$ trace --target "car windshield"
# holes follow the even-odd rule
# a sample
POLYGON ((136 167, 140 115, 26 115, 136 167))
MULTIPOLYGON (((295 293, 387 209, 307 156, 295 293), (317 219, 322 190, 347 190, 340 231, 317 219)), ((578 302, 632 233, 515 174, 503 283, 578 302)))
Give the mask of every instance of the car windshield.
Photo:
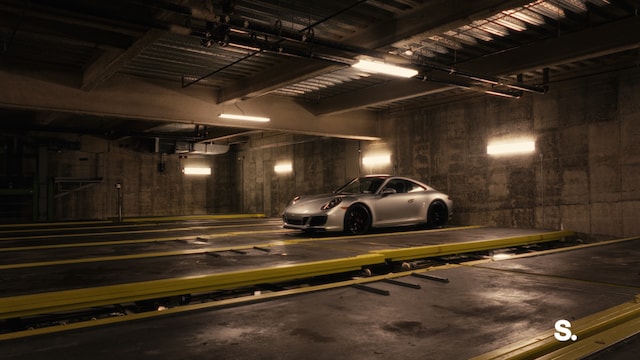
POLYGON ((361 177, 353 180, 342 187, 335 191, 335 193, 342 194, 356 194, 375 193, 385 180, 385 177, 361 177))

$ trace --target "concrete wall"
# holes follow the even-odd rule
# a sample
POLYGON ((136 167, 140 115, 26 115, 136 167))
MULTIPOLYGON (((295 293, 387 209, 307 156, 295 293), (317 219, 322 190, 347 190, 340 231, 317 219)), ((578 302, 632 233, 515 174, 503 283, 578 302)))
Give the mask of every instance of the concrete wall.
POLYGON ((276 216, 294 194, 329 191, 357 173, 393 173, 418 178, 451 195, 456 205, 454 222, 458 224, 479 224, 528 228, 569 229, 589 234, 621 237, 640 234, 640 145, 640 70, 635 69, 624 72, 590 77, 552 84, 549 93, 544 95, 528 94, 518 100, 481 96, 466 101, 415 110, 390 113, 382 118, 380 132, 384 139, 374 143, 339 140, 322 140, 301 144, 287 144, 282 137, 270 139, 255 139, 241 152, 244 190, 243 197, 244 210, 276 216), (486 154, 488 143, 494 139, 505 140, 530 136, 536 142, 536 152, 524 155, 493 157, 486 154), (358 165, 359 158, 368 152, 387 149, 392 153, 392 165, 368 169, 358 165), (295 173, 286 177, 273 174, 273 163, 285 158, 293 158, 295 173))
POLYGON ((78 182, 58 183, 56 194, 65 194, 55 200, 55 220, 104 219, 118 217, 118 191, 115 187, 116 182, 122 185, 123 217, 187 215, 192 215, 234 212, 234 192, 228 190, 232 187, 235 162, 231 161, 233 155, 211 156, 190 156, 164 155, 159 153, 135 151, 125 147, 115 146, 113 142, 87 136, 81 136, 76 139, 80 144, 80 150, 65 150, 48 153, 49 176, 59 178, 83 179, 102 178, 103 180, 78 191, 72 191, 86 183, 78 182), (213 176, 186 176, 181 171, 185 165, 195 165, 212 166, 213 176), (164 169, 160 172, 159 165, 162 161, 164 169))
POLYGON ((532 228, 570 229, 595 235, 624 236, 640 234, 640 225, 637 220, 640 215, 640 144, 640 71, 635 69, 618 74, 597 76, 554 84, 546 95, 527 95, 518 100, 487 97, 415 111, 393 113, 383 124, 383 134, 393 134, 384 138, 395 151, 398 172, 423 179, 453 196, 456 206, 456 221, 461 224, 480 224, 532 228), (536 153, 522 155, 493 157, 486 154, 486 146, 494 139, 520 138, 529 137, 536 140, 536 153))
MULTIPOLYGON (((379 123, 380 141, 372 142, 266 132, 232 148, 228 154, 201 158, 153 153, 151 148, 143 151, 89 136, 68 136, 67 141, 80 144, 76 150, 47 151, 47 177, 103 178, 102 182, 68 193, 59 188, 60 197, 55 200, 55 220, 104 219, 117 216, 117 191, 113 184, 122 183, 124 217, 156 216, 245 212, 278 216, 291 198, 299 194, 331 191, 352 177, 368 173, 391 173, 418 178, 453 196, 456 205, 454 222, 461 225, 474 224, 529 228, 569 229, 589 234, 621 237, 640 234, 640 121, 640 69, 625 71, 552 84, 549 93, 544 95, 527 94, 520 100, 483 96, 446 105, 382 114, 379 123), (536 153, 507 157, 490 157, 485 152, 490 140, 531 137, 536 141, 536 153), (184 176, 180 171, 186 163, 198 160, 213 167, 213 176, 201 178, 184 176), (392 162, 389 166, 363 167, 360 162, 364 155, 389 150, 392 162), (285 161, 293 163, 293 173, 275 174, 274 165, 285 161), (164 172, 157 169, 161 160, 165 165, 164 172)), ((34 137, 25 153, 23 174, 35 173, 40 139, 34 137)), ((72 189, 73 184, 57 184, 72 189)))
POLYGON ((343 184, 349 179, 358 176, 359 141, 294 135, 273 135, 255 137, 238 151, 237 157, 240 164, 237 176, 240 180, 236 189, 240 195, 242 206, 242 211, 252 213, 263 213, 269 216, 279 216, 286 205, 294 196, 307 193, 330 192, 343 184), (290 162, 294 172, 281 174, 273 171, 276 164, 290 162))

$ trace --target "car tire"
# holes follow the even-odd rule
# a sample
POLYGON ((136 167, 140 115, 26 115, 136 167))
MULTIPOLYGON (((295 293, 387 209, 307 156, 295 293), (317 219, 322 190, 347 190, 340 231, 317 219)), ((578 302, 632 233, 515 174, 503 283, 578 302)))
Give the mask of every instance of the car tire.
POLYGON ((356 235, 360 235, 364 234, 368 232, 371 226, 371 216, 368 209, 362 205, 352 205, 347 211, 345 215, 344 222, 344 231, 349 234, 356 235))
POLYGON ((448 219, 448 210, 446 205, 443 201, 436 200, 431 203, 428 210, 427 215, 427 225, 430 227, 441 227, 445 225, 448 219))

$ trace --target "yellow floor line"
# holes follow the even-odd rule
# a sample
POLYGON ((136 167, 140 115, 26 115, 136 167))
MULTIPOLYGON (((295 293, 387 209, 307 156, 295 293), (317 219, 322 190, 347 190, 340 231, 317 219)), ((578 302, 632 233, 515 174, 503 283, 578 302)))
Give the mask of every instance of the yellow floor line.
POLYGON ((154 238, 146 239, 124 240, 89 242, 60 244, 44 245, 4 248, 0 248, 0 252, 27 251, 34 251, 46 249, 57 249, 66 248, 87 247, 121 245, 176 241, 181 241, 190 240, 197 241, 200 239, 213 240, 221 237, 247 235, 253 234, 276 233, 286 233, 287 230, 280 229, 276 230, 269 230, 247 231, 241 232, 237 231, 205 236, 192 236, 154 238))
POLYGON ((442 244, 403 248, 376 250, 376 253, 384 254, 386 258, 393 261, 397 261, 415 259, 427 257, 449 255, 463 253, 482 251, 519 246, 543 242, 553 241, 574 235, 574 231, 554 231, 520 236, 516 236, 494 239, 442 244))
MULTIPOLYGON (((231 214, 209 215, 195 215, 147 217, 127 217, 123 218, 122 222, 127 223, 135 222, 162 221, 179 221, 202 220, 221 220, 236 219, 259 218, 266 218, 266 214, 255 213, 257 214, 231 214)), ((103 224, 119 224, 113 219, 111 220, 94 220, 72 221, 42 222, 22 223, 4 224, 0 224, 0 228, 23 227, 21 228, 54 226, 103 224)))
POLYGON ((85 233, 38 235, 30 236, 6 237, 0 237, 0 241, 34 240, 35 239, 67 238, 85 237, 96 236, 123 235, 130 234, 160 233, 165 232, 172 232, 201 230, 218 229, 244 227, 256 227, 265 226, 265 224, 245 224, 241 225, 235 224, 233 225, 221 225, 199 226, 182 227, 178 228, 160 229, 139 230, 127 231, 99 232, 95 233, 93 232, 85 233))
POLYGON ((28 268, 76 264, 87 263, 93 263, 111 261, 116 261, 164 257, 175 256, 194 255, 217 252, 221 252, 235 250, 247 250, 256 247, 268 247, 274 244, 256 244, 221 247, 213 247, 173 251, 147 253, 124 255, 118 255, 101 257, 69 259, 26 263, 17 263, 4 265, 0 265, 0 270, 28 268))
POLYGON ((266 218, 266 214, 257 213, 253 214, 238 214, 216 215, 192 215, 178 216, 156 217, 144 217, 124 218, 122 222, 136 222, 159 221, 179 221, 202 220, 221 220, 238 219, 261 218, 266 218))
POLYGON ((470 266, 493 271, 520 274, 525 274, 556 279, 577 281, 594 284, 620 287, 627 288, 640 288, 640 286, 622 285, 599 281, 579 279, 557 275, 523 271, 519 269, 505 269, 482 266, 494 262, 534 257, 589 248, 614 244, 629 241, 640 240, 640 237, 630 237, 626 238, 613 240, 607 240, 599 242, 546 250, 514 255, 509 257, 502 257, 498 259, 488 258, 479 260, 475 260, 461 263, 462 266, 470 266))
POLYGON ((115 222, 110 220, 89 221, 59 222, 27 223, 23 224, 0 224, 0 229, 7 228, 18 228, 20 229, 0 230, 0 234, 28 232, 61 231, 92 229, 115 228, 121 228, 147 226, 156 226, 163 222, 178 221, 209 220, 230 220, 237 219, 266 218, 265 214, 237 214, 235 215, 200 215, 176 217, 156 217, 134 218, 125 218, 122 223, 115 222), (78 225, 88 225, 79 227, 66 227, 69 226, 76 226, 78 225), (92 225, 105 225, 103 226, 90 226, 92 225), (138 224, 142 222, 146 224, 138 224))
MULTIPOLYGON (((118 255, 103 257, 97 257, 76 259, 56 260, 40 262, 18 263, 0 265, 0 270, 75 264, 97 262, 138 259, 160 257, 203 254, 210 252, 217 252, 233 250, 246 250, 255 247, 269 247, 281 245, 293 245, 297 244, 321 241, 332 241, 353 238, 352 236, 345 236, 341 237, 331 237, 323 238, 283 240, 268 243, 240 245, 224 247, 214 247, 185 250, 159 252, 125 255, 118 255)), ((93 242, 82 245, 82 243, 49 245, 28 247, 19 247, 0 249, 0 252, 27 250, 70 248, 84 246, 120 245, 127 244, 182 240, 186 238, 195 240, 195 237, 174 237, 107 242, 93 242)), ((248 235, 262 232, 260 231, 247 231, 245 232, 235 232, 205 236, 200 237, 204 239, 213 239, 217 237, 227 236, 248 235)), ((399 236, 407 233, 388 233, 386 234, 376 234, 366 235, 363 237, 399 236)), ((290 232, 290 230, 279 229, 277 230, 269 230, 261 231, 267 233, 272 232, 290 232)), ((419 232, 432 231, 445 231, 440 229, 438 230, 427 230, 419 232)), ((461 229, 474 228, 475 227, 465 227, 461 229)))
MULTIPOLYGON (((554 336, 554 329, 531 339, 512 344, 474 358, 478 360, 499 359, 523 359, 541 356, 545 359, 574 357, 578 358, 585 354, 590 354, 625 338, 640 332, 640 294, 635 300, 591 315, 579 320, 572 321, 572 328, 578 340, 571 342, 559 342, 554 336)), ((239 303, 264 300, 273 297, 285 296, 350 285, 355 281, 324 285, 267 294, 257 296, 190 305, 169 309, 165 311, 136 314, 52 327, 6 334, 0 334, 0 340, 5 340, 107 324, 173 314, 189 311, 226 306, 239 303)), ((606 245, 619 242, 633 240, 638 238, 622 239, 518 255, 513 257, 522 258, 557 252, 570 251, 581 248, 606 245)), ((475 265, 499 260, 486 259, 455 265, 449 265, 445 268, 475 265)), ((419 270, 392 274, 391 277, 402 277, 414 272, 422 272, 436 270, 443 267, 435 267, 419 270)), ((373 258, 369 258, 356 265, 369 264, 385 261, 384 256, 375 257, 372 253, 373 258)), ((262 281, 242 273, 237 280, 252 281, 262 281)), ((375 277, 356 280, 361 282, 380 281, 375 277)), ((11 299, 18 304, 25 304, 21 299, 11 299)), ((155 289, 165 287, 155 283, 151 288, 155 289)), ((37 297, 52 295, 49 293, 32 295, 37 297)), ((14 307, 0 304, 0 308, 9 309, 14 307)), ((92 301, 92 293, 84 301, 92 301)), ((168 282, 179 282, 181 279, 172 279, 168 282)), ((69 300, 65 294, 59 298, 69 300)), ((77 291, 93 291, 90 289, 81 289, 77 291)), ((126 284, 123 286, 133 286, 136 284, 126 284)), ((225 283, 229 281, 235 280, 226 278, 225 283)), ((104 287, 95 289, 100 292, 104 287)), ((50 300, 45 302, 47 304, 51 304, 50 300)))
POLYGON ((640 315, 621 324, 600 332, 590 337, 583 339, 581 338, 558 350, 540 357, 536 360, 567 359, 582 359, 595 354, 640 333, 640 315))
POLYGON ((87 225, 96 224, 104 224, 113 223, 113 221, 107 220, 97 220, 95 221, 84 221, 62 222, 51 222, 29 223, 5 224, 0 224, 0 228, 16 228, 14 227, 22 228, 35 227, 58 226, 72 225, 89 224, 87 225))
POLYGON ((368 266, 383 263, 385 259, 379 255, 368 254, 350 257, 279 266, 269 268, 244 270, 172 279, 164 279, 104 286, 92 288, 86 288, 0 298, 0 319, 20 317, 89 308, 93 307, 132 302, 145 299, 161 298, 193 293, 200 293, 232 288, 240 288, 265 283, 279 283, 291 280, 359 270, 364 266, 368 266))
MULTIPOLYGON (((85 230, 108 229, 116 229, 125 228, 140 227, 140 224, 114 224, 112 225, 91 226, 73 227, 66 227, 48 228, 26 229, 0 230, 0 234, 11 234, 24 233, 26 232, 31 233, 35 233, 57 231, 68 231, 85 230)), ((145 226, 156 226, 159 224, 145 224, 145 226)))
POLYGON ((593 341, 600 338, 609 330, 622 325, 629 327, 628 332, 614 336, 618 341, 628 337, 630 333, 638 333, 637 321, 640 317, 640 294, 634 300, 593 314, 581 319, 571 321, 571 327, 561 326, 561 332, 553 328, 532 338, 517 342, 479 356, 472 358, 472 360, 523 359, 532 359, 544 356, 550 356, 547 358, 565 358, 552 356, 553 353, 562 354, 562 349, 568 346, 577 346, 579 342, 593 341), (566 335, 570 335, 569 340, 562 339, 566 335), (560 341, 556 334, 560 335, 560 341))
POLYGON ((478 265, 498 261, 533 257, 569 251, 577 250, 594 247, 609 245, 629 241, 640 240, 640 237, 629 237, 620 239, 606 240, 587 244, 573 245, 569 247, 564 247, 552 249, 536 251, 531 253, 527 253, 510 255, 496 259, 491 258, 471 261, 463 263, 466 265, 478 265))
POLYGON ((402 277, 409 276, 413 273, 423 273, 431 271, 448 269, 458 267, 458 265, 444 265, 425 269, 414 270, 377 276, 358 278, 335 283, 316 285, 275 292, 254 294, 256 295, 181 306, 171 308, 161 311, 152 311, 141 313, 106 318, 35 329, 26 330, 3 334, 0 334, 0 341, 9 340, 73 330, 93 327, 164 316, 200 310, 223 308, 290 296, 326 290, 350 286, 356 284, 361 284, 402 277))

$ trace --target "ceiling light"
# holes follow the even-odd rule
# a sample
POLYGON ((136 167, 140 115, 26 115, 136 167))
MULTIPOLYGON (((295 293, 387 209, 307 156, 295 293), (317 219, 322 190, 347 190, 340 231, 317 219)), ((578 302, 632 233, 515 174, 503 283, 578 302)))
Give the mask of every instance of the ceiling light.
POLYGON ((352 65, 352 67, 366 71, 370 72, 379 73, 409 78, 414 76, 418 74, 418 71, 411 69, 385 63, 366 60, 359 60, 358 62, 352 65))
POLYGON ((211 175, 211 168, 205 167, 185 167, 182 172, 186 175, 211 175))
POLYGON ((290 173, 293 171, 292 164, 293 163, 287 162, 285 163, 280 163, 275 165, 274 167, 274 171, 277 173, 281 174, 286 173, 290 173))
POLYGON ((218 115, 219 118, 237 120, 249 121, 260 122, 269 122, 270 118, 266 117, 250 116, 245 115, 229 114, 228 114, 223 113, 218 115))
POLYGON ((503 155, 510 154, 529 153, 535 151, 535 141, 520 141, 518 142, 508 142, 494 143, 487 146, 487 154, 492 155, 503 155))
POLYGON ((374 166, 387 165, 391 163, 390 154, 375 154, 373 155, 369 155, 362 158, 362 164, 366 166, 374 166))

